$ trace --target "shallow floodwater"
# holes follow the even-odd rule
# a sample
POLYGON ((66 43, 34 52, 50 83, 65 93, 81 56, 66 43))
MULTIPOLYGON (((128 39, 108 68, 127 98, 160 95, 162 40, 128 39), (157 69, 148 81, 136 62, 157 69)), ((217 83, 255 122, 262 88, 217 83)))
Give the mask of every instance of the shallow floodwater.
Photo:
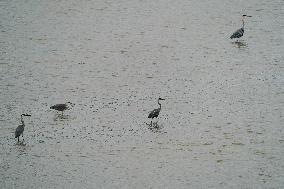
POLYGON ((284 0, 248 0, 230 1, 222 0, 184 0, 180 1, 164 0, 98 0, 94 1, 88 0, 79 1, 71 0, 36 1, 28 0, 0 0, 0 134, 0 188, 153 188, 225 188, 242 189, 251 188, 284 188, 284 49, 284 0), (157 97, 165 98, 159 118, 157 127, 149 126, 148 112, 158 107, 157 97), (253 15, 246 20, 244 37, 237 42, 230 41, 229 36, 242 25, 239 17, 243 14, 253 15), (15 129, 20 123, 21 113, 28 113, 33 116, 24 118, 25 123, 24 142, 18 144, 14 136, 15 129), (76 104, 73 108, 64 112, 63 116, 48 107, 52 105, 68 101, 76 104))

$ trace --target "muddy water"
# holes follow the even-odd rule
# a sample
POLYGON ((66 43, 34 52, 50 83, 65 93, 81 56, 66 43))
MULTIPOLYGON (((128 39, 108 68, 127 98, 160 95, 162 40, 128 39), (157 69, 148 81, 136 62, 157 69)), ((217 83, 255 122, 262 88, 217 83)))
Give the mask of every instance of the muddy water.
POLYGON ((284 111, 284 76, 283 72, 284 2, 280 0, 270 1, 261 0, 233 1, 217 0, 213 2, 208 0, 172 1, 168 0, 78 1, 73 0, 41 1, 0 0, 0 53, 0 98, 1 102, 0 117, 0 188, 237 188, 284 188, 284 135, 283 131, 284 111), (149 127, 147 116, 150 110, 158 107, 157 100, 159 96, 165 98, 157 127, 149 127), (253 15, 246 22, 244 37, 235 44, 229 38, 233 31, 241 27, 240 14, 253 15), (33 115, 25 118, 24 143, 17 144, 13 134, 23 112, 33 115), (68 101, 75 103, 74 107, 62 115, 49 109, 51 105, 68 101))

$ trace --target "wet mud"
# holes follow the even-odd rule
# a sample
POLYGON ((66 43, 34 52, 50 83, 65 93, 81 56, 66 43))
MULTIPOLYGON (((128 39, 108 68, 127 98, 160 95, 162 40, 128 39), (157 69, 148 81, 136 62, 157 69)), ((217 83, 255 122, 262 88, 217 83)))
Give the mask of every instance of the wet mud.
POLYGON ((206 0, 202 1, 138 0, 108 1, 72 0, 40 1, 0 0, 0 102, 0 188, 217 188, 284 188, 284 135, 283 131, 284 115, 283 33, 284 27, 283 1, 249 0, 245 1, 206 0), (15 129, 20 123, 20 116, 24 113, 33 115, 25 120, 24 140, 18 143, 14 136, 15 129), (233 32, 241 27, 241 14, 253 15, 245 21, 245 32, 243 38, 234 41, 229 38, 233 32), (164 99, 159 117, 150 125, 151 120, 147 118, 150 111, 158 107, 157 100, 160 96, 164 99), (76 105, 62 114, 49 108, 53 105, 69 101, 76 105))

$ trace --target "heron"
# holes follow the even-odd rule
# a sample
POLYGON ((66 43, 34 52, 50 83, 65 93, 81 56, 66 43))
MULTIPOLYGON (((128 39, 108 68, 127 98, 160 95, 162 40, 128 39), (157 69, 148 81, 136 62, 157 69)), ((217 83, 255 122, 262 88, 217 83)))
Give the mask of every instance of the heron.
POLYGON ((230 38, 232 39, 237 38, 239 38, 243 36, 244 32, 244 21, 245 17, 251 17, 253 16, 243 15, 242 14, 242 19, 241 19, 243 24, 242 28, 239 29, 232 34, 230 38))
POLYGON ((21 134, 23 138, 23 135, 25 124, 23 120, 23 116, 32 116, 28 114, 22 114, 21 117, 21 122, 22 124, 17 127, 15 133, 15 138, 18 138, 18 142, 19 142, 19 138, 21 134))
POLYGON ((53 110, 61 111, 62 112, 62 116, 63 116, 63 111, 67 110, 68 108, 69 110, 69 105, 68 107, 69 103, 72 107, 74 104, 70 102, 68 102, 64 104, 57 104, 50 107, 50 109, 55 109, 53 110))
MULTIPOLYGON (((153 118, 157 118, 158 117, 161 110, 161 107, 160 100, 166 100, 164 99, 159 97, 158 100, 158 102, 159 108, 155 109, 149 113, 148 118, 153 119, 153 118)), ((151 126, 152 124, 152 119, 151 121, 151 126)))

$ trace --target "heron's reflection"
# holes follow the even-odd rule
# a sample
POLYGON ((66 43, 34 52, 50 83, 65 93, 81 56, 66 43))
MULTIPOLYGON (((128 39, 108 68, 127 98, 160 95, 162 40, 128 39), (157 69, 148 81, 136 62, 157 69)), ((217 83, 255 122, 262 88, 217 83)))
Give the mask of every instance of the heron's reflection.
POLYGON ((243 41, 236 41, 231 43, 233 44, 233 45, 238 48, 246 48, 247 47, 247 43, 243 41))

